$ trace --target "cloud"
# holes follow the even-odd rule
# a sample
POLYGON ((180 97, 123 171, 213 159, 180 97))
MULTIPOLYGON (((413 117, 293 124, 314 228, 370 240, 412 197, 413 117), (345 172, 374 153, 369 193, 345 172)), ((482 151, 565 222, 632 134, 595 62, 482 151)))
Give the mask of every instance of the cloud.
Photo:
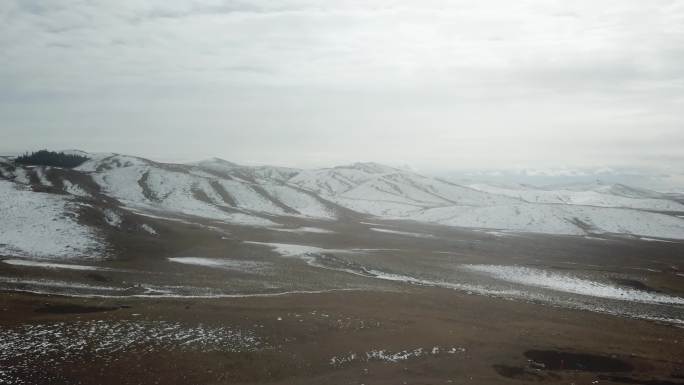
POLYGON ((635 163, 675 168, 682 139, 684 75, 684 3, 673 1, 606 0, 602 1, 436 1, 381 0, 320 2, 311 0, 249 1, 130 1, 126 2, 62 0, 48 2, 17 0, 0 3, 0 115, 0 128, 9 138, 1 146, 20 147, 62 145, 169 157, 182 153, 184 157, 217 155, 232 159, 314 166, 363 159, 446 167, 504 167, 511 164, 612 165, 635 163))

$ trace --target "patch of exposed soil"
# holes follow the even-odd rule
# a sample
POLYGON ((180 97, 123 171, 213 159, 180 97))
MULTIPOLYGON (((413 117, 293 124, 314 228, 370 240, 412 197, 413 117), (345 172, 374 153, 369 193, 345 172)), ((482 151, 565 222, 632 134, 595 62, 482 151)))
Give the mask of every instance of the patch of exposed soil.
POLYGON ((72 314, 93 313, 111 311, 118 310, 120 307, 96 306, 88 306, 72 304, 47 304, 43 306, 36 309, 35 312, 39 313, 58 314, 72 314))
POLYGON ((574 353, 551 350, 527 350, 524 354, 527 358, 543 365, 546 370, 572 370, 594 372, 631 372, 634 368, 632 364, 626 361, 613 357, 584 353, 574 353))

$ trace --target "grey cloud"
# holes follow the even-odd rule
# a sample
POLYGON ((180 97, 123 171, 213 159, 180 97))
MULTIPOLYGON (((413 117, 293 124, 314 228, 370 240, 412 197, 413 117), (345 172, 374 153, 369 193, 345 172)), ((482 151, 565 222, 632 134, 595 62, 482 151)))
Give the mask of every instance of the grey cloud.
POLYGON ((561 2, 488 0, 430 1, 387 0, 320 2, 311 0, 253 1, 152 1, 130 2, 61 0, 48 2, 8 1, 0 4, 0 123, 5 147, 55 146, 138 153, 150 152, 164 158, 218 155, 237 161, 249 160, 303 166, 362 160, 390 161, 430 167, 502 167, 515 164, 617 165, 635 163, 671 167, 679 161, 674 148, 684 146, 684 138, 671 133, 682 132, 684 93, 684 10, 682 2, 623 0, 561 2), (635 158, 634 151, 648 140, 648 150, 635 158))

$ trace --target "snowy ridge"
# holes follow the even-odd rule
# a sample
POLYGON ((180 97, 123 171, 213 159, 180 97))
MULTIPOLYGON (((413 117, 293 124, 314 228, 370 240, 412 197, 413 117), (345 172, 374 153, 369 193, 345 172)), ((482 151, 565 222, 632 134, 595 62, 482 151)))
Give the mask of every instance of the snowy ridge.
MULTIPOLYGON (((466 186, 404 170, 373 163, 355 163, 350 165, 313 170, 266 166, 244 166, 216 158, 188 164, 164 164, 137 157, 115 154, 92 154, 81 153, 90 159, 74 170, 60 170, 41 167, 24 167, 4 158, 0 166, 1 177, 12 182, 49 191, 58 190, 77 199, 87 199, 92 202, 108 198, 107 205, 116 204, 135 212, 164 217, 202 218, 231 224, 279 228, 278 218, 293 217, 335 220, 345 210, 386 219, 412 220, 468 228, 581 236, 606 233, 626 234, 649 238, 684 239, 684 219, 676 215, 684 212, 684 205, 662 194, 621 185, 591 184, 542 188, 520 185, 496 186, 481 184, 466 186)), ((107 223, 116 228, 122 223, 109 211, 105 211, 107 223)))
POLYGON ((235 170, 240 170, 240 167, 224 161, 200 162, 194 166, 178 165, 165 165, 130 157, 116 155, 102 159, 84 167, 92 172, 97 183, 111 196, 130 206, 140 208, 149 208, 212 219, 244 225, 261 226, 275 226, 265 215, 291 215, 321 218, 333 218, 333 213, 307 194, 277 182, 264 179, 257 184, 247 172, 235 177, 235 170), (223 177, 212 172, 224 173, 223 177))
POLYGON ((601 185, 569 186, 558 189, 544 189, 525 186, 518 188, 492 186, 485 184, 475 184, 469 186, 478 190, 516 198, 532 203, 546 203, 628 208, 658 211, 684 211, 684 204, 661 198, 656 198, 657 194, 643 192, 621 185, 601 185))
POLYGON ((525 232, 571 235, 584 235, 590 233, 598 234, 603 233, 629 234, 678 239, 684 238, 684 221, 674 216, 628 209, 565 205, 549 205, 521 203, 514 205, 504 205, 477 207, 469 206, 452 206, 425 210, 413 216, 416 220, 463 227, 511 230, 525 232))
POLYGON ((517 188, 494 187, 485 185, 461 186, 445 180, 418 175, 412 172, 385 167, 378 167, 374 164, 353 164, 355 165, 303 172, 292 178, 289 182, 314 191, 326 199, 351 210, 380 217, 398 219, 408 219, 452 226, 567 235, 584 235, 592 233, 608 233, 629 234, 679 239, 684 238, 684 222, 675 216, 642 211, 641 210, 684 212, 684 204, 659 197, 658 193, 639 190, 620 185, 596 185, 586 186, 590 191, 563 190, 563 194, 557 191, 548 191, 521 186, 517 188))

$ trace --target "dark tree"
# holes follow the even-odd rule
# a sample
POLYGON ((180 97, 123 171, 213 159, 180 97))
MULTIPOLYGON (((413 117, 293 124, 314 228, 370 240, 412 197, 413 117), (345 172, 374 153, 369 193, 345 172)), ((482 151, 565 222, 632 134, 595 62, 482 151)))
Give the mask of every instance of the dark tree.
POLYGON ((15 160, 16 163, 31 165, 39 165, 69 168, 77 167, 89 159, 84 156, 72 154, 66 154, 62 152, 56 152, 45 150, 39 150, 41 151, 34 152, 30 154, 26 153, 24 155, 18 156, 15 160))

